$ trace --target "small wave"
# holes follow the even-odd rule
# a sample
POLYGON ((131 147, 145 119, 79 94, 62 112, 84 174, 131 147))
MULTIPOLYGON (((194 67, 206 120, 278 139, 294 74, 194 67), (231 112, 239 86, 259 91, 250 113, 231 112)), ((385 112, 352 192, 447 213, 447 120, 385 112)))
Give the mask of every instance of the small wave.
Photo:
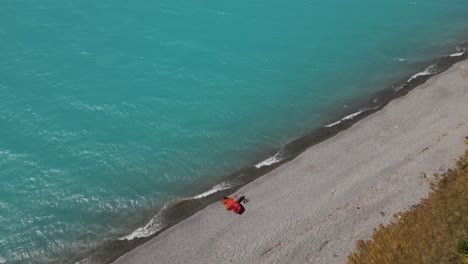
POLYGON ((38 135, 42 136, 48 141, 57 141, 64 142, 78 139, 90 133, 87 132, 89 131, 83 130, 78 131, 60 130, 43 130, 39 132, 38 131, 38 135))
POLYGON ((88 264, 92 263, 90 259, 86 258, 84 259, 79 261, 74 264, 88 264))
POLYGON ((280 156, 280 152, 277 152, 275 155, 255 165, 255 166, 257 169, 262 167, 265 166, 269 166, 271 165, 279 162, 283 160, 278 156, 280 156))
POLYGON ((377 106, 366 108, 360 110, 354 113, 344 117, 341 119, 333 123, 327 125, 324 127, 329 128, 335 126, 343 122, 343 121, 350 120, 354 119, 356 116, 360 115, 365 112, 372 110, 378 109, 380 106, 381 105, 377 105, 377 106))
POLYGON ((100 264, 105 263, 100 260, 95 258, 96 257, 89 257, 84 259, 83 259, 75 263, 76 264, 100 264))
POLYGON ((210 13, 216 14, 219 15, 225 15, 223 16, 227 15, 227 13, 215 10, 213 10, 207 9, 206 11, 210 13))
POLYGON ((166 204, 162 209, 157 212, 155 216, 151 218, 149 222, 144 226, 138 228, 130 234, 122 237, 118 238, 118 240, 132 240, 136 238, 141 238, 150 236, 161 230, 168 225, 164 222, 164 215, 168 209, 172 207, 176 204, 183 201, 199 199, 206 197, 217 192, 225 190, 233 187, 237 184, 230 182, 224 182, 214 186, 209 190, 200 194, 187 198, 183 198, 166 204))
POLYGON ((0 155, 8 156, 12 153, 10 151, 2 149, 0 149, 0 155))
POLYGON ((81 111, 90 112, 105 112, 110 113, 114 111, 115 111, 115 106, 107 104, 100 105, 88 103, 85 102, 80 100, 77 100, 73 98, 65 96, 65 97, 60 98, 64 101, 69 105, 74 108, 81 111))
POLYGON ((11 161, 19 159, 23 159, 28 157, 30 155, 26 154, 14 153, 6 149, 0 149, 0 158, 1 156, 4 160, 11 161))
POLYGON ((211 189, 205 192, 198 195, 194 196, 188 199, 198 199, 203 198, 220 191, 228 189, 235 186, 233 184, 225 182, 222 183, 214 186, 211 189))
POLYGON ((415 74, 406 82, 410 82, 415 79, 421 76, 425 76, 437 74, 437 72, 436 65, 432 65, 428 67, 423 71, 415 74))
POLYGON ((337 121, 333 123, 327 125, 324 127, 329 128, 335 126, 341 123, 342 121, 343 120, 338 120, 340 121, 337 121))
POLYGON ((141 238, 150 236, 161 230, 166 226, 163 222, 162 219, 162 215, 165 210, 167 210, 168 206, 169 205, 166 205, 152 218, 150 220, 146 225, 137 229, 130 234, 126 236, 118 238, 118 240, 132 240, 136 238, 141 238))
POLYGON ((340 120, 325 126, 327 128, 329 128, 339 124, 344 121, 349 120, 350 120, 363 113, 368 110, 359 110, 359 111, 344 117, 345 118, 340 119, 340 120))
MULTIPOLYGON (((174 205, 177 201, 166 204, 146 225, 137 229, 130 234, 126 236, 118 238, 120 240, 132 240, 136 238, 141 238, 150 236, 163 229, 166 225, 163 220, 164 218, 163 216, 166 210, 174 205)), ((178 200, 179 202, 182 201, 198 199, 206 197, 217 192, 231 188, 235 186, 235 183, 224 182, 214 186, 209 190, 207 191, 189 198, 185 198, 181 200, 178 200)))
POLYGON ((65 175, 66 173, 65 171, 60 169, 53 168, 51 169, 45 169, 40 172, 44 175, 65 175))
POLYGON ((89 104, 82 102, 72 102, 71 105, 76 108, 80 110, 91 111, 102 111, 109 107, 109 105, 99 105, 89 104))
POLYGON ((455 53, 448 56, 450 57, 456 57, 464 55, 464 52, 459 52, 457 53, 455 53))
POLYGON ((346 120, 350 120, 364 112, 366 110, 361 110, 357 112, 347 116, 342 119, 342 121, 346 120))

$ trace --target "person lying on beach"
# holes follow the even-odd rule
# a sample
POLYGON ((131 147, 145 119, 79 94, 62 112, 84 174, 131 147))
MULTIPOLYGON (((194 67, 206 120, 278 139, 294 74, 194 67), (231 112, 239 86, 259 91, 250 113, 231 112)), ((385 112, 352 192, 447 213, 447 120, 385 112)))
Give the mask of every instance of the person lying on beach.
POLYGON ((245 199, 245 196, 241 196, 239 197, 233 197, 237 199, 235 199, 228 197, 224 197, 221 201, 224 205, 226 210, 231 211, 239 215, 241 215, 243 212, 244 214, 245 209, 241 204, 242 200, 245 203, 249 200, 245 199))

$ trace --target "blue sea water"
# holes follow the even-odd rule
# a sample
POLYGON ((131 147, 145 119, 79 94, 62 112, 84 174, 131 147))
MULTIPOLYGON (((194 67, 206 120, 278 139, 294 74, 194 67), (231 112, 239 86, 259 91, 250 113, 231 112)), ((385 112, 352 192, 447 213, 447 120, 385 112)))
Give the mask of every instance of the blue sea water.
POLYGON ((430 59, 451 53, 455 45, 467 39, 468 3, 464 0, 395 0, 263 1, 184 1, 174 0, 138 1, 4 0, 0 9, 0 263, 66 263, 69 255, 98 246, 104 242, 131 234, 168 202, 197 195, 222 181, 224 175, 267 158, 271 151, 312 129, 336 121, 337 114, 346 114, 349 102, 372 94, 403 77, 415 73, 430 59))

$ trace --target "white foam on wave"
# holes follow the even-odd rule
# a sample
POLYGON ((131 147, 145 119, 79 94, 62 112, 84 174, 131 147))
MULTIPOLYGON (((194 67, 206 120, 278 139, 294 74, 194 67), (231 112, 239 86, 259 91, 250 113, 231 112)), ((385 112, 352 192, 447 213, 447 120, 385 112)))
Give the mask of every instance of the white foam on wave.
MULTIPOLYGON (((174 203, 169 203, 164 206, 146 225, 137 229, 130 234, 123 237, 117 239, 122 240, 133 240, 134 238, 138 238, 147 237, 152 235, 166 227, 163 220, 163 213, 174 203)), ((209 190, 207 191, 189 198, 185 198, 178 201, 191 200, 203 198, 220 191, 228 189, 235 186, 235 183, 224 182, 214 186, 209 190)))
POLYGON ((79 261, 74 264, 86 264, 91 263, 89 259, 87 258, 84 259, 79 261))
POLYGON ((329 128, 339 124, 344 121, 348 120, 352 120, 353 119, 357 116, 365 112, 372 110, 378 109, 381 105, 380 104, 378 105, 373 107, 367 108, 362 109, 356 112, 344 117, 341 119, 333 123, 327 125, 324 127, 329 128))
POLYGON ((407 82, 410 82, 415 79, 421 76, 425 76, 437 74, 436 67, 436 65, 431 65, 424 70, 424 71, 414 74, 407 82))
POLYGON ((357 116, 366 111, 367 110, 361 110, 357 112, 347 116, 342 119, 342 121, 346 120, 350 120, 357 116))
POLYGON ((152 218, 150 220, 146 225, 137 229, 130 234, 126 236, 118 238, 120 240, 132 240, 135 238, 141 238, 150 236, 161 230, 165 227, 165 225, 162 220, 162 212, 167 209, 167 205, 166 205, 152 218))
POLYGON ((340 120, 325 126, 327 128, 333 127, 333 126, 337 125, 346 120, 350 120, 361 114, 367 110, 359 110, 359 111, 344 117, 345 118, 340 119, 340 120))
POLYGON ((211 189, 198 195, 194 196, 188 199, 198 199, 203 198, 220 191, 228 189, 234 186, 235 185, 225 182, 222 183, 214 186, 211 189))
POLYGON ((269 166, 271 165, 279 162, 283 160, 279 157, 280 152, 277 152, 275 155, 255 165, 255 166, 257 169, 262 167, 265 166, 269 166))
POLYGON ((341 123, 343 121, 340 120, 338 121, 337 121, 333 123, 327 125, 324 127, 328 128, 332 127, 341 123))
POLYGON ((448 56, 450 57, 456 57, 464 55, 464 52, 458 52, 460 53, 455 53, 448 56))

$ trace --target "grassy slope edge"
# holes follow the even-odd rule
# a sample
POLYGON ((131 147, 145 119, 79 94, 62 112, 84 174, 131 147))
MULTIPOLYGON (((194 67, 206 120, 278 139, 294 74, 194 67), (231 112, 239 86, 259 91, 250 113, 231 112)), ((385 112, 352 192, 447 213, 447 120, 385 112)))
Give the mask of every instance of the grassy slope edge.
POLYGON ((395 220, 387 226, 380 225, 375 231, 370 240, 365 242, 361 240, 357 241, 355 252, 348 256, 347 264, 374 263, 382 264, 387 263, 422 263, 426 264, 433 263, 459 263, 468 264, 468 230, 468 149, 458 161, 456 168, 439 177, 437 181, 431 184, 432 191, 428 198, 422 200, 420 204, 405 212, 395 214, 395 220))

